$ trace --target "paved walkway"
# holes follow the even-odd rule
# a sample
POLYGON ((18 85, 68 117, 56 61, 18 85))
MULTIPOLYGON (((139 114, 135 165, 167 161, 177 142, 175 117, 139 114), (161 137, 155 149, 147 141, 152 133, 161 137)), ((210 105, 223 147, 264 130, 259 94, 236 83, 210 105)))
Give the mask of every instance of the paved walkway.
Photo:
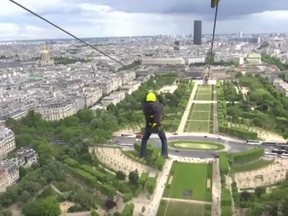
MULTIPOLYGON (((219 132, 218 117, 218 108, 217 103, 214 103, 213 106, 213 132, 214 134, 218 134, 219 132)), ((217 101, 217 87, 215 84, 213 87, 213 100, 216 101, 217 101)))
POLYGON ((210 202, 205 201, 193 200, 183 199, 171 198, 163 197, 162 200, 172 201, 173 203, 173 201, 178 202, 185 202, 199 204, 213 204, 210 202))
POLYGON ((217 101, 209 100, 193 100, 190 102, 197 104, 209 104, 214 103, 212 104, 217 104, 217 101))
POLYGON ((219 165, 219 161, 217 158, 216 162, 213 163, 213 174, 212 191, 212 212, 211 216, 221 216, 221 181, 219 165))
MULTIPOLYGON (((157 185, 154 193, 152 198, 151 199, 150 203, 146 209, 146 211, 141 214, 144 216, 156 216, 158 209, 160 204, 167 180, 168 179, 170 170, 174 160, 170 159, 166 161, 166 162, 162 172, 159 175, 157 181, 157 185)), ((134 215, 138 215, 137 214, 134 210, 134 215)))
POLYGON ((199 84, 195 82, 193 89, 191 92, 190 98, 189 99, 185 110, 182 116, 181 121, 178 128, 177 133, 183 133, 185 129, 187 119, 188 119, 192 105, 195 95, 197 91, 198 85, 199 84))

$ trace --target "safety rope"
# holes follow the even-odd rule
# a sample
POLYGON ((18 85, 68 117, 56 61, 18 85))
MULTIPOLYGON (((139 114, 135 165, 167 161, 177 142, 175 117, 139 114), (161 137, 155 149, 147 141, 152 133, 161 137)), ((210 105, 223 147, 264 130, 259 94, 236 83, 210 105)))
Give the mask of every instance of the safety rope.
POLYGON ((215 14, 214 19, 213 30, 211 43, 210 54, 208 64, 208 77, 212 76, 211 75, 211 65, 214 55, 213 53, 214 43, 216 28, 218 13, 219 1, 218 1, 215 7, 215 14))
POLYGON ((9 0, 9 1, 33 15, 44 21, 49 24, 63 32, 77 40, 81 42, 87 46, 95 50, 105 56, 119 64, 123 66, 128 66, 119 61, 106 53, 100 50, 96 47, 88 43, 71 33, 48 20, 24 6, 18 3, 13 0, 9 0))

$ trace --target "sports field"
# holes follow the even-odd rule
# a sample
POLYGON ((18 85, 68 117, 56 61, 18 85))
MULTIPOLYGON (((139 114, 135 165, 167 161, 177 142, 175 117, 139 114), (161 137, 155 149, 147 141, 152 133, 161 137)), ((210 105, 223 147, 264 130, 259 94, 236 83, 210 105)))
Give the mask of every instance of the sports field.
POLYGON ((193 200, 206 201, 210 202, 212 195, 212 164, 190 163, 178 162, 174 162, 170 171, 169 177, 162 197, 172 198, 185 199, 193 200))
POLYGON ((213 96, 212 85, 199 85, 197 89, 196 95, 194 99, 195 100, 209 100, 209 101, 213 99, 213 96))
POLYGON ((157 216, 211 216, 211 205, 185 202, 171 201, 162 200, 160 204, 160 206, 157 213, 157 216))
POLYGON ((213 123, 211 118, 211 114, 212 104, 209 103, 205 104, 200 104, 194 103, 192 106, 191 110, 186 123, 185 132, 210 132, 210 125, 214 124, 213 123))

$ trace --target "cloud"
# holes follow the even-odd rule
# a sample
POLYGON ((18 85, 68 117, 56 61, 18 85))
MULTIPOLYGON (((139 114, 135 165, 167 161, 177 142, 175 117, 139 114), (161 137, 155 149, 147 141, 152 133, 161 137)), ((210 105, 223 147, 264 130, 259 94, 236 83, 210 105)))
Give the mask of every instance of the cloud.
MULTIPOLYGON (((210 8, 209 1, 203 0, 160 0, 154 1, 150 0, 142 1, 128 0, 123 3, 123 0, 53 0, 46 1, 32 0, 15 0, 25 6, 43 16, 47 19, 79 37, 97 37, 132 36, 168 34, 172 35, 181 34, 189 34, 193 32, 193 20, 198 19, 203 19, 203 33, 212 33, 214 10, 210 8)), ((288 28, 288 0, 277 0, 263 4, 261 0, 221 0, 219 8, 219 17, 216 33, 233 33, 241 31, 249 33, 270 32, 281 32, 288 28)), ((70 38, 68 36, 57 29, 9 2, 8 0, 3 0, 1 7, 6 9, 0 11, 0 40, 32 39, 61 38, 70 38)))
MULTIPOLYGON (((214 10, 210 6, 210 0, 146 0, 141 2, 133 0, 126 0, 124 5, 122 0, 90 0, 91 3, 98 4, 104 4, 108 5, 116 10, 123 11, 129 13, 145 13, 152 14, 150 13, 165 14, 187 14, 199 16, 210 19, 214 16, 214 10)), ((229 19, 234 17, 238 17, 245 16, 257 13, 261 13, 270 10, 274 11, 277 10, 288 10, 288 0, 278 0, 272 1, 264 0, 220 0, 219 7, 219 11, 221 11, 221 17, 219 14, 219 18, 224 19, 229 19)), ((77 2, 79 0, 73 0, 77 2)))

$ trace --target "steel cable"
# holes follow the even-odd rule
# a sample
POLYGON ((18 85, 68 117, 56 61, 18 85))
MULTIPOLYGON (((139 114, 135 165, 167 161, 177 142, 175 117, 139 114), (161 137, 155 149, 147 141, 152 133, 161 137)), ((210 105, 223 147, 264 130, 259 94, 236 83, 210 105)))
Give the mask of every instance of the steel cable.
POLYGON ((36 13, 24 6, 13 0, 9 0, 9 1, 26 11, 32 14, 40 19, 56 28, 61 31, 72 37, 77 40, 81 42, 87 46, 95 50, 105 56, 119 64, 123 66, 128 66, 126 65, 114 58, 104 52, 100 50, 96 47, 88 43, 71 33, 55 24, 36 13))
POLYGON ((215 35, 217 22, 218 12, 218 7, 219 3, 217 3, 215 10, 214 22, 213 27, 213 31, 212 35, 211 46, 209 55, 211 56, 209 56, 208 69, 209 69, 208 74, 209 72, 208 76, 210 77, 211 73, 210 75, 211 71, 211 64, 214 57, 213 51, 214 45, 215 35))

